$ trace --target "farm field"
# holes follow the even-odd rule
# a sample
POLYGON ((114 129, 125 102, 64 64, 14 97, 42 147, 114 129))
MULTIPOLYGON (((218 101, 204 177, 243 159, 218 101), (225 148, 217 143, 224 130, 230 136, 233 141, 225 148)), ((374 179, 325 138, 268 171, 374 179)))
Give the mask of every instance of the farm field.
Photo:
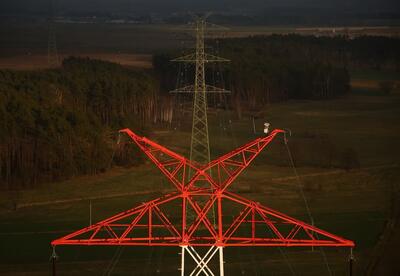
MULTIPOLYGON (((391 225, 397 226, 400 175, 398 165, 400 150, 397 146, 400 136, 400 92, 397 87, 390 95, 382 95, 377 86, 369 86, 367 93, 357 85, 357 81, 377 83, 381 79, 376 72, 353 72, 353 93, 343 98, 329 101, 293 101, 269 105, 255 121, 257 133, 253 134, 252 121, 246 116, 239 120, 229 112, 217 112, 209 115, 211 150, 214 158, 262 134, 262 122, 269 121, 273 128, 290 128, 289 146, 296 162, 301 181, 296 178, 281 137, 277 138, 235 182, 232 186, 232 190, 262 204, 302 220, 309 221, 299 185, 303 187, 316 226, 320 228, 355 241, 355 275, 373 274, 379 269, 385 275, 396 275, 398 264, 387 264, 383 259, 394 259, 396 251, 385 241, 398 240, 398 236, 388 235, 391 225), (361 167, 345 170, 338 164, 317 166, 326 148, 319 148, 320 136, 330 140, 334 146, 328 150, 338 154, 350 147, 355 153, 361 167)), ((50 240, 89 225, 89 199, 93 205, 93 223, 173 190, 171 186, 152 163, 146 162, 134 168, 115 168, 101 175, 81 177, 58 183, 44 184, 38 189, 19 192, 0 193, 0 275, 49 275, 50 269, 49 257, 51 253, 50 240)), ((178 248, 126 248, 120 251, 116 248, 84 247, 58 247, 58 275, 98 275, 112 271, 111 275, 176 275, 179 261, 178 248), (114 267, 110 267, 111 259, 120 254, 119 261, 114 267)), ((318 249, 272 248, 241 249, 227 248, 225 254, 227 275, 320 275, 347 275, 349 250, 328 248, 322 252, 318 249)), ((178 126, 167 127, 156 126, 159 130, 150 134, 150 138, 180 153, 187 155, 190 142, 190 117, 178 126)), ((399 81, 394 74, 390 79, 399 81)))
MULTIPOLYGON (((145 25, 123 24, 85 24, 57 23, 56 32, 56 42, 60 58, 71 56, 86 56, 105 60, 131 66, 149 67, 151 63, 150 55, 160 52, 193 47, 193 41, 186 26, 170 25, 145 25)), ((48 67, 47 60, 48 42, 49 34, 47 25, 42 23, 23 24, 19 23, 5 23, 0 26, 0 69, 25 69, 29 70, 36 69, 42 69, 48 67)), ((330 36, 336 34, 359 36, 357 35, 367 35, 399 36, 400 28, 396 27, 351 27, 331 28, 284 26, 227 26, 227 30, 220 31, 213 33, 213 37, 245 37, 253 35, 287 34, 292 33, 307 35, 330 36)))
MULTIPOLYGON (((94 53, 82 54, 83 53, 74 55, 76 57, 88 58, 107 61, 123 65, 124 66, 146 68, 151 68, 152 66, 151 60, 152 60, 151 55, 141 54, 133 54, 111 53, 102 53, 92 54, 94 53)), ((26 54, 22 55, 8 57, 4 57, 0 58, 0 68, 18 70, 31 70, 44 69, 49 68, 47 55, 37 55, 26 54)), ((61 62, 64 58, 67 58, 71 55, 62 54, 58 56, 61 62)))

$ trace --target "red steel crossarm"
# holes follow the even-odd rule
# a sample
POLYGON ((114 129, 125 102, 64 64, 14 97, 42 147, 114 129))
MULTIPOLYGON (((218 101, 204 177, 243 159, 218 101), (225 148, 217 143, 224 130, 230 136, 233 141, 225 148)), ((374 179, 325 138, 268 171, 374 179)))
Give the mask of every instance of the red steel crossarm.
POLYGON ((354 246, 354 242, 332 234, 326 231, 320 229, 308 224, 290 217, 271 209, 264 206, 258 205, 257 208, 258 208, 260 212, 265 212, 263 213, 268 214, 281 219, 289 223, 296 224, 300 225, 305 231, 309 231, 332 239, 337 241, 341 243, 342 246, 349 246, 353 247, 354 246))
MULTIPOLYGON (((120 237, 116 231, 116 227, 125 227, 130 226, 125 223, 120 223, 118 219, 110 220, 106 223, 100 223, 90 228, 94 231, 88 233, 92 236, 83 239, 76 235, 71 235, 53 242, 53 245, 66 244, 97 245, 122 245, 175 246, 185 244, 193 246, 211 246, 218 243, 222 246, 346 246, 353 247, 354 243, 331 234, 279 213, 252 201, 244 199, 242 200, 240 196, 227 192, 224 194, 216 194, 212 197, 213 201, 206 204, 204 208, 200 210, 193 202, 191 204, 198 213, 198 217, 197 221, 188 232, 188 236, 185 232, 180 236, 178 229, 174 226, 160 209, 159 206, 171 200, 186 200, 184 195, 155 200, 156 204, 147 204, 141 209, 134 210, 137 214, 136 218, 131 222, 132 228, 124 232, 120 237), (199 226, 199 221, 204 221, 206 215, 210 209, 209 207, 215 202, 215 198, 223 198, 226 200, 230 199, 237 203, 241 203, 244 208, 241 212, 230 225, 225 225, 227 230, 221 234, 217 235, 211 223, 205 224, 211 234, 210 236, 199 236, 194 234, 199 226), (255 229, 250 236, 237 235, 241 232, 236 233, 236 230, 241 224, 250 222, 245 218, 251 213, 251 226, 254 230, 254 225, 262 223, 268 229, 276 235, 271 238, 269 237, 255 236, 255 229), (154 225, 149 218, 148 224, 139 224, 140 219, 151 209, 160 219, 162 223, 154 225), (133 236, 128 237, 125 233, 139 227, 148 227, 149 234, 145 237, 133 236), (154 227, 162 227, 170 231, 173 236, 154 236, 150 233, 154 227), (292 225, 290 231, 286 236, 280 232, 280 224, 292 225), (102 226, 106 231, 111 233, 109 238, 96 237, 102 226), (299 231, 303 231, 309 236, 305 238, 298 236, 299 231), (255 214, 261 215, 261 220, 255 220, 255 214), (317 232, 322 238, 315 235, 317 232)), ((222 209, 218 208, 218 217, 222 219, 222 209)))
POLYGON ((191 164, 189 160, 182 156, 144 137, 141 137, 133 132, 129 129, 124 129, 119 131, 122 133, 126 133, 137 145, 162 172, 172 183, 179 191, 183 190, 185 185, 185 181, 190 168, 192 171, 197 172, 198 168, 191 164), (160 152, 164 155, 168 156, 170 159, 162 161, 155 153, 160 152), (182 173, 180 177, 177 175, 180 170, 182 173))
POLYGON ((107 225, 107 223, 109 223, 118 219, 121 219, 128 216, 134 215, 139 212, 144 210, 143 209, 147 206, 143 203, 142 205, 121 213, 102 221, 95 224, 74 232, 70 234, 59 239, 55 240, 50 243, 53 245, 57 245, 66 243, 70 244, 70 239, 92 230, 95 229, 93 233, 89 239, 90 241, 96 235, 103 226, 103 225, 107 225))
POLYGON ((148 211, 148 230, 149 244, 151 243, 152 239, 152 232, 154 226, 155 228, 155 225, 153 223, 153 218, 152 220, 153 213, 153 209, 151 206, 148 211))
POLYGON ((310 234, 310 230, 306 228, 304 228, 304 230, 308 237, 310 237, 310 239, 315 240, 316 239, 312 234, 311 232, 310 234))
POLYGON ((252 239, 254 239, 256 235, 256 225, 255 212, 254 208, 252 208, 251 217, 251 223, 252 239))
MULTIPOLYGON (((229 153, 224 155, 201 168, 201 171, 210 171, 215 168, 217 171, 218 180, 214 180, 218 185, 221 192, 225 191, 228 187, 237 177, 244 169, 248 167, 258 154, 280 133, 284 133, 286 131, 278 129, 276 129, 271 132, 271 134, 265 137, 258 138, 253 141, 248 143, 229 153), (225 179, 221 175, 221 167, 227 176, 225 179), (227 167, 231 168, 230 171, 227 167)), ((193 186, 193 183, 188 184, 193 186)))
POLYGON ((288 240, 292 239, 298 232, 301 228, 301 226, 299 225, 295 225, 289 233, 286 238, 288 240))
MULTIPOLYGON (((59 239, 52 241, 51 245, 70 244, 81 244, 90 243, 95 240, 96 240, 96 236, 102 228, 108 232, 110 231, 110 226, 124 226, 128 227, 118 236, 112 229, 110 233, 112 236, 116 235, 116 237, 102 240, 107 241, 113 241, 117 243, 126 239, 127 235, 135 228, 142 217, 149 211, 149 207, 153 206, 161 205, 168 202, 181 198, 181 193, 175 192, 164 196, 148 202, 124 212, 118 214, 107 219, 72 233, 59 239), (130 217, 134 217, 130 224, 122 224, 114 223, 130 217), (82 239, 78 237, 86 233, 91 233, 89 238, 82 239)), ((181 236, 177 230, 174 234, 178 237, 181 236)), ((171 228, 166 220, 164 226, 171 228)))
POLYGON ((236 231, 247 216, 247 215, 254 209, 248 206, 245 206, 244 210, 238 215, 228 228, 223 235, 223 238, 226 240, 230 238, 235 232, 236 231))
POLYGON ((188 167, 195 172, 196 172, 186 185, 186 189, 188 190, 192 189, 196 182, 203 178, 211 184, 214 189, 221 189, 223 192, 264 148, 270 143, 277 134, 284 133, 284 130, 277 129, 272 131, 270 135, 256 139, 233 151, 211 162, 200 169, 196 167, 188 160, 184 157, 144 137, 140 137, 129 129, 124 129, 120 131, 129 135, 139 147, 159 168, 170 180, 179 191, 185 189, 185 184, 186 174, 189 170, 185 167, 188 167), (155 151, 160 151, 172 158, 163 162, 154 155, 155 151), (218 173, 218 181, 212 178, 209 172, 215 167, 217 167, 218 173), (221 167, 228 177, 222 181, 221 174, 221 167), (179 170, 183 171, 181 179, 177 179, 176 175, 179 170), (172 171, 167 169, 170 165, 175 166, 172 171), (242 157, 239 161, 232 158, 242 157), (229 166, 234 169, 231 171, 226 167, 229 166))
POLYGON ((120 239, 119 238, 117 235, 110 226, 111 225, 107 225, 103 227, 106 229, 106 230, 110 235, 111 236, 116 239, 120 239))
MULTIPOLYGON (((263 219, 267 219, 265 222, 278 237, 278 239, 281 243, 293 246, 293 244, 299 245, 299 240, 295 239, 296 234, 302 229, 310 236, 311 240, 302 240, 301 243, 310 245, 319 246, 322 244, 328 244, 328 246, 343 246, 354 247, 354 242, 340 237, 305 223, 254 202, 231 192, 226 191, 223 195, 224 198, 228 199, 240 204, 250 207, 254 206, 256 213, 260 214, 263 219), (269 217, 271 217, 281 221, 283 223, 293 225, 294 229, 287 235, 281 234, 278 227, 269 217), (332 239, 334 241, 317 240, 315 236, 312 235, 312 233, 318 234, 326 238, 332 239), (273 227, 270 226, 272 222, 273 227)), ((276 241, 269 243, 263 243, 264 246, 275 246, 276 241)), ((226 239, 224 243, 229 244, 226 239)), ((257 242, 257 238, 252 241, 257 242)))
POLYGON ((193 175, 193 176, 188 182, 185 187, 186 190, 193 190, 198 188, 194 185, 197 181, 203 180, 207 181, 210 185, 212 189, 219 189, 219 186, 210 175, 210 174, 206 172, 203 170, 199 169, 196 174, 193 175))
POLYGON ((127 228, 122 234, 120 237, 120 239, 125 239, 125 238, 130 232, 138 223, 140 219, 141 219, 149 209, 147 204, 146 208, 143 208, 142 212, 133 220, 127 228))
POLYGON ((167 217, 159 208, 158 206, 154 206, 154 210, 155 210, 157 215, 167 228, 170 232, 172 234, 180 238, 181 238, 180 232, 178 231, 167 217))
POLYGON ((273 232, 278 238, 283 240, 284 238, 283 236, 275 226, 273 222, 268 218, 267 217, 263 212, 259 212, 256 207, 255 208, 257 212, 262 218, 264 222, 268 225, 273 232))

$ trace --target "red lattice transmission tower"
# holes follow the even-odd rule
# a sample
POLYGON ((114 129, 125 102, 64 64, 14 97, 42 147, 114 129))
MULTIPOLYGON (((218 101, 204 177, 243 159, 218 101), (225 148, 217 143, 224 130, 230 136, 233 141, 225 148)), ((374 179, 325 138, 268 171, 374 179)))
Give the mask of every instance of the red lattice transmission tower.
MULTIPOLYGON (((206 275, 214 275, 207 265, 213 256, 219 251, 220 255, 220 275, 223 275, 223 262, 222 247, 249 247, 254 246, 277 247, 355 247, 353 242, 310 225, 269 208, 229 191, 228 188, 239 175, 273 139, 285 131, 277 129, 271 132, 268 136, 260 137, 205 165, 195 164, 186 158, 144 137, 139 136, 127 128, 119 132, 126 133, 170 181, 176 191, 138 206, 58 239, 52 242, 53 247, 60 245, 102 245, 131 246, 166 246, 181 247, 183 259, 186 251, 198 265, 193 272, 202 273, 206 275), (196 247, 210 248, 202 258, 195 250, 196 247), (212 209, 215 205, 217 221, 214 225, 212 218, 212 209), (194 211, 197 216, 191 219, 186 213, 194 211)), ((184 260, 181 269, 181 275, 185 275, 184 260)))

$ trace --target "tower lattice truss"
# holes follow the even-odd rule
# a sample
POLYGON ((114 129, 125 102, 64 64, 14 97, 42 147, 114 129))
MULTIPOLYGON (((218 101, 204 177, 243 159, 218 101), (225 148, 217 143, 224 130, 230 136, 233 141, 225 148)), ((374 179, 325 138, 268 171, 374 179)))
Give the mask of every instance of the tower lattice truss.
POLYGON ((195 68, 194 84, 178 88, 170 92, 173 93, 189 93, 193 94, 193 115, 190 154, 190 161, 202 164, 206 164, 210 162, 210 152, 208 126, 207 115, 207 93, 230 93, 227 90, 206 84, 205 71, 205 63, 226 62, 230 60, 206 53, 204 44, 206 24, 205 20, 202 18, 197 18, 195 27, 196 35, 196 52, 173 60, 172 61, 193 64, 195 68))
POLYGON ((120 132, 127 134, 170 181, 176 191, 126 211, 53 241, 51 245, 98 245, 141 246, 176 246, 192 248, 198 246, 215 248, 253 246, 300 246, 354 247, 353 242, 293 218, 229 191, 229 187, 240 174, 273 139, 285 131, 277 129, 271 132, 270 135, 258 138, 215 160, 203 165, 194 164, 190 160, 144 137, 139 136, 127 128, 120 132), (215 205, 217 220, 215 225, 212 220, 212 210, 215 205), (196 213, 196 217, 187 216, 188 211, 196 213))

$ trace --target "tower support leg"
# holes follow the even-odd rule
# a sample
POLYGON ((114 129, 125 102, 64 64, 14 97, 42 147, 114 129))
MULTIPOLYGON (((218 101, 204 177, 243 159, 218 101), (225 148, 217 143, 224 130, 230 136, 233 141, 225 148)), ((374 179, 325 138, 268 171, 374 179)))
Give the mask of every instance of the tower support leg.
POLYGON ((188 246, 181 246, 181 276, 185 276, 185 257, 186 247, 188 246))
POLYGON ((221 246, 218 247, 219 251, 219 264, 220 276, 224 276, 224 262, 223 251, 223 247, 221 246))
MULTIPOLYGON (((215 275, 209 267, 208 264, 216 254, 218 252, 222 252, 220 247, 214 246, 210 247, 209 249, 204 256, 202 256, 196 251, 194 247, 190 246, 182 246, 181 261, 181 276, 185 276, 184 265, 185 259, 184 255, 186 251, 191 258, 193 259, 196 264, 196 266, 189 275, 190 276, 206 275, 207 276, 215 276, 215 275)), ((220 267, 220 275, 222 275, 223 275, 223 267, 222 270, 222 274, 221 273, 221 264, 220 267)), ((222 263, 223 261, 223 256, 220 255, 220 261, 222 257, 222 263)))

